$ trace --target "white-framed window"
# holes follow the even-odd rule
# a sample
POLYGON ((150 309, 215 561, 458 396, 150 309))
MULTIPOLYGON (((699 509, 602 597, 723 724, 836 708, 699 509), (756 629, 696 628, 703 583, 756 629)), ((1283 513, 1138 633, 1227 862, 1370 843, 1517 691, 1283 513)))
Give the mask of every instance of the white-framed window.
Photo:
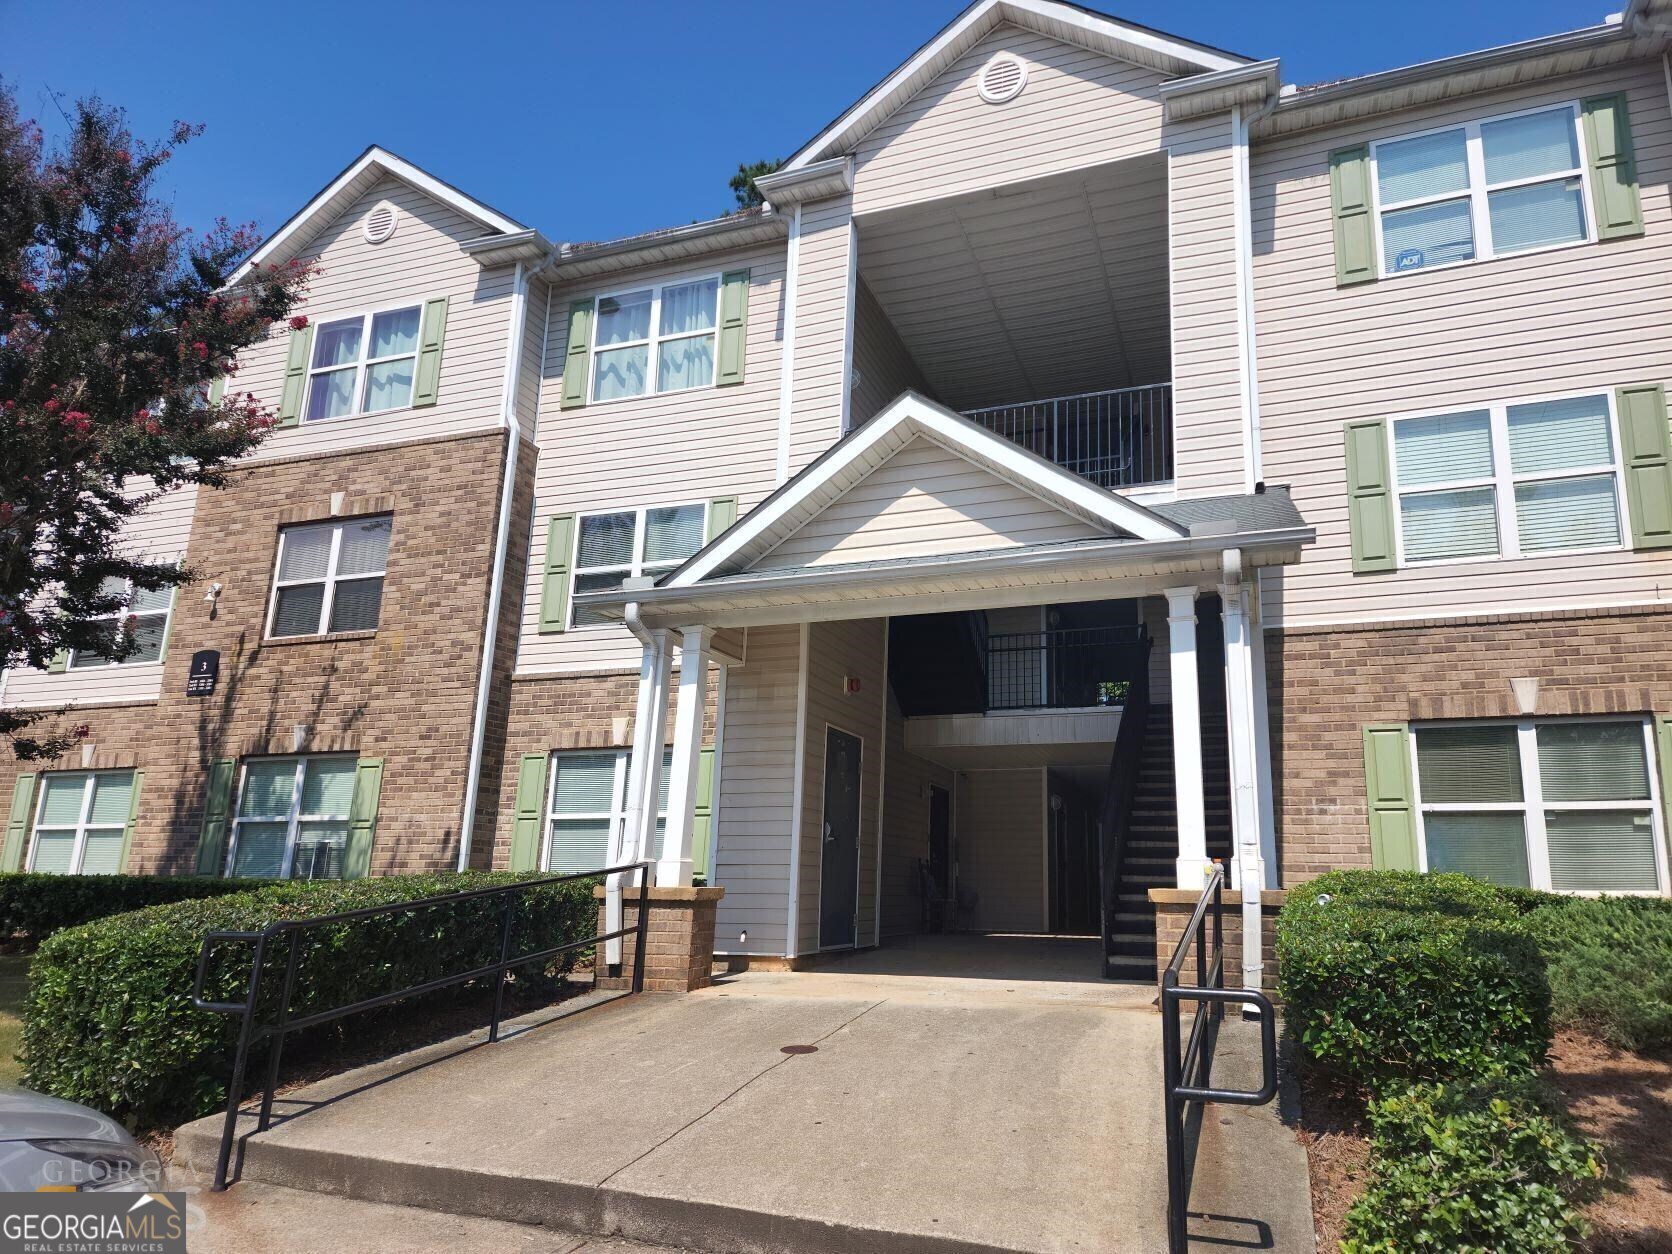
POLYGON ((284 638, 339 632, 374 630, 378 625, 392 519, 387 515, 281 528, 267 637, 284 638))
MULTIPOLYGON (((574 561, 574 592, 586 592, 619 587, 626 578, 672 570, 699 550, 705 542, 707 503, 697 503, 579 515, 577 519, 574 561)), ((571 626, 588 626, 610 621, 595 612, 575 605, 571 612, 571 626)))
POLYGON ((230 876, 293 879, 342 878, 358 759, 351 755, 315 755, 249 759, 244 762, 226 870, 230 876))
POLYGON ((1604 391, 1395 418, 1389 424, 1400 565, 1609 550, 1621 548, 1629 526, 1622 512, 1620 452, 1612 392, 1604 391))
POLYGON ((132 801, 134 773, 130 770, 50 773, 42 777, 27 868, 36 872, 70 874, 114 874, 122 872, 122 846, 132 801))
POLYGON ((715 379, 720 276, 712 275, 692 280, 601 295, 595 300, 589 400, 599 402, 712 386, 715 379))
POLYGON ((108 624, 113 646, 108 652, 101 649, 75 649, 70 651, 65 669, 78 670, 160 661, 174 605, 176 589, 171 587, 149 591, 134 588, 130 581, 113 578, 105 581, 102 591, 107 595, 122 596, 123 605, 116 611, 89 621, 108 624), (132 651, 118 660, 110 656, 125 627, 131 627, 134 643, 132 651))
POLYGON ((1569 102, 1379 141, 1370 146, 1381 274, 1385 276, 1591 241, 1596 237, 1578 102, 1569 102))
POLYGON ((1503 884, 1573 892, 1659 893, 1665 891, 1667 877, 1651 725, 1645 718, 1625 717, 1417 724, 1412 733, 1423 870, 1463 872, 1503 884))
POLYGON ((415 304, 324 321, 316 326, 309 368, 305 420, 314 421, 407 408, 412 398, 423 306, 415 304))
MULTIPOLYGON (((618 849, 624 826, 630 755, 628 750, 584 750, 552 753, 547 798, 547 820, 541 859, 542 868, 553 873, 580 873, 608 866, 612 841, 618 849)), ((658 854, 665 829, 672 747, 664 749, 657 813, 656 843, 658 854)))

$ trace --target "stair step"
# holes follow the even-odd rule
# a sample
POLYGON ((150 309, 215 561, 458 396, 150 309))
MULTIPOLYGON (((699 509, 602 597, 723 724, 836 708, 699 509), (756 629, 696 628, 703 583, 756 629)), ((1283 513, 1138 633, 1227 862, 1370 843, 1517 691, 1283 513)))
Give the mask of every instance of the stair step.
POLYGON ((1106 953, 1109 958, 1126 957, 1141 959, 1147 958, 1152 964, 1155 956, 1154 937, 1148 939, 1136 937, 1119 937, 1107 943, 1106 953))

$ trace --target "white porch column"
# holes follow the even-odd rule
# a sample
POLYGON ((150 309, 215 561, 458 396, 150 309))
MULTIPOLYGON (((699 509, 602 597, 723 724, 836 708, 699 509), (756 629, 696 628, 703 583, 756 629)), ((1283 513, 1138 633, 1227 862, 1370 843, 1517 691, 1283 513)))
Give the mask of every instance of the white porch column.
POLYGON ((1168 607, 1168 639, 1172 709, 1172 726, 1178 845, 1176 879, 1177 887, 1200 891, 1207 866, 1199 694, 1196 645, 1195 586, 1165 590, 1168 607))
POLYGON ((1256 779, 1259 796, 1259 816, 1262 854, 1267 888, 1277 889, 1278 869, 1274 793, 1270 736, 1270 709, 1267 686, 1266 635, 1263 625, 1260 576, 1257 569, 1250 590, 1250 637, 1252 649, 1253 691, 1253 707, 1256 753, 1256 779))
POLYGON ((1258 764, 1258 740, 1255 723, 1253 661, 1247 584, 1240 582, 1220 586, 1225 649, 1227 721, 1231 804, 1237 887, 1243 892, 1243 988, 1259 988, 1262 982, 1261 893, 1265 884, 1258 764))
MULTIPOLYGON (((658 793, 667 705, 671 647, 670 632, 654 629, 642 650, 625 807, 625 820, 619 833, 610 838, 608 861, 611 866, 647 858, 654 838, 655 804, 658 793), (649 795, 649 840, 645 834, 645 796, 649 795)), ((618 931, 622 926, 622 872, 607 877, 605 931, 618 931)), ((606 942, 606 962, 613 965, 621 962, 620 938, 606 942)))
MULTIPOLYGON (((666 827, 656 873, 657 886, 689 886, 693 882, 692 839, 704 717, 706 709, 708 656, 714 629, 705 627, 686 627, 681 634, 681 667, 670 770, 666 827)), ((654 814, 652 810, 650 831, 654 831, 654 814)))

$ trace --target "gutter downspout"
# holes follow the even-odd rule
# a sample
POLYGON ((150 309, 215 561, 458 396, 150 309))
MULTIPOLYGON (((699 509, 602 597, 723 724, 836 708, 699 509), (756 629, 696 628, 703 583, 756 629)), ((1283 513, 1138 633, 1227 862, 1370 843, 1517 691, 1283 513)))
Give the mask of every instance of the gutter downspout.
MULTIPOLYGON (((634 746, 630 758, 624 819, 620 832, 620 846, 610 850, 607 860, 612 865, 642 860, 647 852, 645 834, 654 830, 654 823, 644 824, 643 817, 647 801, 643 788, 652 772, 634 773, 631 763, 640 760, 637 741, 646 732, 645 723, 662 705, 653 688, 662 682, 665 671, 660 655, 667 646, 665 635, 653 632, 643 624, 639 602, 633 599, 623 605, 623 623, 644 649, 633 731, 634 746)), ((618 871, 606 877, 604 930, 609 933, 621 930, 624 924, 623 891, 623 873, 618 871)), ((605 964, 614 969, 622 962, 622 938, 614 938, 606 942, 605 964)), ((654 797, 647 802, 654 808, 654 797)))
POLYGON ((512 313, 507 350, 506 380, 502 396, 502 423, 508 434, 493 562, 467 770, 467 782, 456 871, 468 871, 489 702, 509 535, 511 510, 520 446, 520 424, 515 411, 522 370, 522 345, 526 328, 527 293, 530 279, 548 266, 555 252, 531 272, 525 271, 524 262, 517 262, 512 292, 512 313))
POLYGON ((1252 274, 1252 233, 1249 152, 1251 126, 1276 108, 1280 96, 1273 94, 1255 111, 1245 114, 1241 106, 1232 107, 1233 153, 1233 210, 1236 257, 1241 397, 1246 421, 1245 490, 1252 493, 1263 477, 1262 435, 1258 377, 1254 293, 1252 274))

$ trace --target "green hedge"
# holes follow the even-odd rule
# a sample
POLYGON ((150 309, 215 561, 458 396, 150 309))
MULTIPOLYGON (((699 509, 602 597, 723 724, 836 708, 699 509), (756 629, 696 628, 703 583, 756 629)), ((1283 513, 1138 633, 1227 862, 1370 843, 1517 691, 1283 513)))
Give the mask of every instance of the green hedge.
POLYGON ((74 875, 20 872, 0 873, 0 940, 22 939, 36 944, 60 929, 157 904, 216 896, 268 886, 271 881, 188 876, 74 875))
POLYGON ((1550 1044, 1550 995, 1540 955, 1514 907, 1490 886, 1462 875, 1385 872, 1333 872, 1291 891, 1277 924, 1280 982, 1290 1033, 1308 1056, 1374 1092, 1407 1081, 1465 1077, 1500 1068, 1529 1071, 1543 1060, 1550 1044))
MULTIPOLYGON (((273 884, 256 891, 155 906, 58 932, 40 946, 32 965, 21 1053, 27 1086, 86 1104, 140 1128, 171 1126, 224 1104, 237 1033, 235 1016, 196 1011, 190 1001, 201 936, 212 930, 256 930, 281 919, 311 917, 531 878, 510 873, 468 873, 273 884)), ((428 906, 312 932, 300 952, 292 1015, 306 1015, 487 963, 497 958, 504 899, 489 898, 447 908, 428 906)), ((536 889, 520 898, 513 929, 513 951, 526 952, 592 936, 597 928, 590 880, 536 889)), ((241 1001, 250 974, 250 946, 229 944, 214 951, 205 993, 212 1000, 241 1001)), ((281 982, 286 947, 275 946, 264 971, 264 1014, 271 1018, 281 982)), ((523 983, 550 980, 573 966, 574 952, 542 971, 518 972, 523 983)), ((348 1034, 364 1028, 363 1018, 346 1019, 348 1034)))
POLYGON ((1587 1229, 1576 1205, 1595 1190, 1603 1171, 1596 1149, 1567 1130, 1537 1079, 1524 1076, 1500 1078, 1480 1085, 1419 1084, 1370 1104, 1373 1154, 1369 1185, 1348 1213, 1342 1254, 1395 1254, 1515 1251, 1519 1254, 1563 1254, 1587 1229))
POLYGON ((1555 1022, 1589 1031, 1617 1046, 1638 1051, 1672 1047, 1672 901, 1662 898, 1625 897, 1578 898, 1548 894, 1525 915, 1525 925, 1546 960, 1555 1022))

